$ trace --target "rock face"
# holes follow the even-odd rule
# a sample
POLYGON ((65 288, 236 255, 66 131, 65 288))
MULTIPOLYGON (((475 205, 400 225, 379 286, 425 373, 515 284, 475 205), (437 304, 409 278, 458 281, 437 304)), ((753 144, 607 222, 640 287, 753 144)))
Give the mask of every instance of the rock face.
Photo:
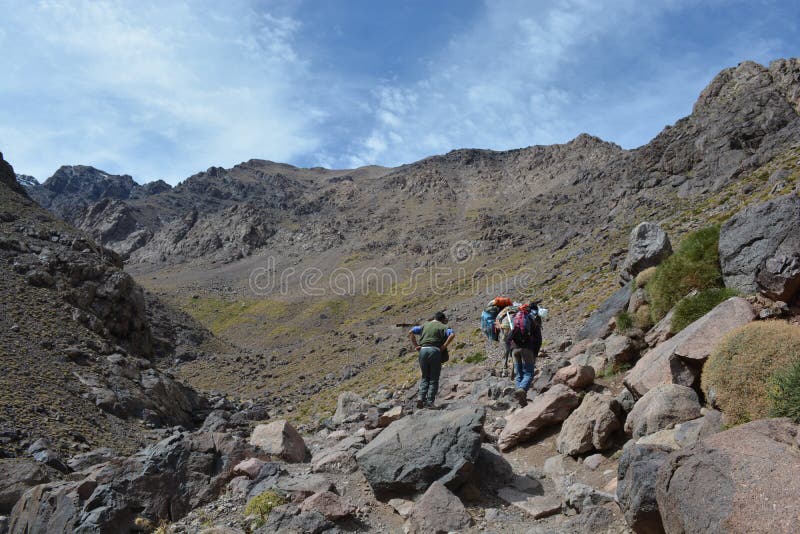
POLYGON ((623 283, 627 283, 643 270, 658 265, 672 253, 672 246, 666 233, 658 224, 650 222, 642 222, 633 229, 630 236, 628 254, 621 268, 620 277, 623 283))
POLYGON ((557 449, 559 453, 573 456, 595 450, 604 450, 612 444, 614 432, 622 427, 619 417, 621 410, 613 397, 601 395, 590 391, 584 398, 580 405, 564 422, 556 443, 557 449))
POLYGON ((425 410, 416 413, 392 423, 373 440, 356 454, 358 465, 375 492, 381 498, 408 495, 425 491, 433 482, 440 480, 452 489, 456 489, 467 480, 479 455, 483 422, 485 415, 484 409, 474 405, 442 412, 425 410))
POLYGON ((799 426, 786 419, 768 419, 751 422, 712 436, 690 447, 671 454, 659 471, 656 489, 657 500, 666 532, 671 533, 751 532, 775 533, 796 531, 800 514, 800 451, 798 447, 799 426))
POLYGON ((656 498, 656 484, 658 471, 670 453, 671 449, 654 445, 638 445, 634 444, 625 448, 619 462, 618 471, 618 480, 616 492, 617 500, 628 524, 636 534, 662 534, 664 530, 656 498))
POLYGON ((619 289, 605 301, 598 308, 590 317, 581 329, 577 333, 577 340, 589 339, 601 337, 605 337, 609 330, 609 321, 619 313, 627 308, 633 289, 633 284, 628 284, 619 289))
POLYGON ((800 236, 797 231, 800 220, 800 198, 795 193, 760 204, 747 207, 727 221, 721 228, 719 246, 720 260, 726 287, 735 288, 745 293, 753 293, 760 289, 772 298, 785 301, 792 298, 800 285, 798 278, 798 262, 800 258, 800 236))
POLYGON ((532 439, 542 428, 564 421, 580 402, 576 393, 568 387, 561 384, 556 384, 525 407, 515 412, 507 418, 506 424, 501 433, 498 441, 498 445, 501 451, 506 451, 518 444, 532 439))
POLYGON ((434 482, 413 507, 409 520, 410 532, 443 534, 449 532, 460 531, 470 526, 471 522, 470 516, 459 499, 442 484, 438 482, 434 482))
POLYGON ((625 426, 626 432, 631 433, 634 439, 648 435, 673 426, 678 423, 701 417, 701 409, 696 392, 690 388, 675 384, 665 384, 652 389, 636 403, 626 419, 625 426))
POLYGON ((215 499, 233 476, 233 467, 246 457, 266 456, 240 440, 223 434, 200 433, 196 434, 176 434, 128 458, 113 460, 82 473, 84 477, 39 485, 26 492, 14 507, 11 516, 10 532, 127 532, 133 530, 136 516, 148 517, 156 523, 161 519, 179 519, 191 510, 215 499))
POLYGON ((0 459, 0 515, 6 515, 10 513, 14 505, 28 488, 51 481, 58 474, 38 462, 20 458, 10 458, 8 459, 0 459))
POLYGON ((733 297, 720 304, 708 313, 671 338, 646 353, 626 375, 625 384, 636 396, 642 396, 651 389, 661 384, 673 383, 691 387, 695 386, 699 378, 699 372, 702 365, 711 353, 718 342, 729 332, 753 320, 755 316, 751 305, 743 298, 733 297))
POLYGON ((279 420, 268 424, 255 426, 250 438, 250 443, 266 453, 277 456, 289 462, 302 462, 310 457, 310 453, 302 437, 292 425, 285 420, 279 420))

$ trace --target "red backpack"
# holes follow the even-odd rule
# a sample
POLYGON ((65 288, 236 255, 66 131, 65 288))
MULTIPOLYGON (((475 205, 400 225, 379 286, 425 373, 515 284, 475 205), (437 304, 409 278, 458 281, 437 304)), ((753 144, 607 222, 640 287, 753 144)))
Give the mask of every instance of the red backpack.
POLYGON ((519 346, 525 345, 530 342, 533 332, 533 322, 528 312, 520 310, 515 315, 513 319, 512 340, 519 346))

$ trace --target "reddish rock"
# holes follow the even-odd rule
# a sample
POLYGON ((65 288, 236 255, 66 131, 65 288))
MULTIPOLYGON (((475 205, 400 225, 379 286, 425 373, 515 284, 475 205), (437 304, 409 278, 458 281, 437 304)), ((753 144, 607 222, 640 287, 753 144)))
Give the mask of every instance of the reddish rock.
POLYGON ((595 377, 595 370, 592 366, 586 365, 577 365, 573 364, 559 369, 556 373, 553 379, 553 383, 558 383, 565 384, 574 389, 582 389, 592 384, 595 377))
POLYGON ((311 511, 318 511, 326 518, 333 521, 339 520, 351 515, 355 512, 356 508, 341 497, 329 491, 322 491, 314 494, 304 500, 301 506, 302 512, 311 511))
POLYGON ((237 475, 246 475, 248 478, 253 479, 257 477, 261 469, 266 462, 263 461, 257 458, 249 458, 235 465, 233 473, 237 475))
POLYGON ((442 484, 438 482, 434 482, 413 507, 409 520, 409 531, 413 533, 444 533, 466 529, 471 525, 471 518, 460 500, 442 484))
POLYGON ((498 442, 500 450, 505 451, 520 443, 530 440, 543 428, 550 425, 559 423, 565 420, 569 415, 580 403, 578 396, 572 389, 562 384, 556 384, 546 392, 536 397, 536 399, 525 407, 516 411, 506 419, 506 425, 501 432, 498 442))

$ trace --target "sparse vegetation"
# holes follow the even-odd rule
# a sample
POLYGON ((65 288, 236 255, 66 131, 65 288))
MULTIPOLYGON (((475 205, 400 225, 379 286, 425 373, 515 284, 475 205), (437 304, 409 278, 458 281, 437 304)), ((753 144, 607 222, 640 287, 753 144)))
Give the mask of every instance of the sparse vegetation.
POLYGON ((656 272, 657 268, 655 267, 649 267, 638 274, 635 279, 635 284, 637 288, 641 288, 645 287, 652 278, 656 272))
MULTIPOLYGON (((774 390, 773 376, 793 366, 800 358, 800 327, 781 321, 767 321, 750 323, 728 334, 716 348, 704 366, 702 376, 702 390, 724 412, 729 423, 738 424, 769 416, 772 398, 769 392, 774 390)), ((788 400, 798 392, 794 389, 789 391, 791 395, 784 397, 788 400)))
POLYGON ((478 351, 464 359, 464 363, 476 364, 486 360, 486 357, 484 353, 480 351, 478 351))
POLYGON ((646 285, 652 319, 655 323, 665 316, 673 306, 691 291, 722 287, 723 283, 718 254, 719 226, 712 226, 689 234, 681 243, 677 251, 660 265, 646 285))
POLYGON ((769 415, 772 417, 789 417, 796 423, 800 423, 800 359, 796 359, 786 368, 777 371, 771 378, 768 384, 768 396, 770 404, 769 415))
POLYGON ((249 516, 255 516, 255 528, 259 528, 265 524, 269 515, 274 508, 287 502, 283 496, 276 492, 271 490, 267 490, 249 500, 245 509, 245 513, 249 516))
POLYGON ((713 288, 703 290, 696 294, 685 297, 679 301, 675 307, 675 311, 671 323, 671 332, 674 334, 679 332, 687 326, 707 313, 719 304, 729 298, 738 294, 736 290, 725 288, 713 288))

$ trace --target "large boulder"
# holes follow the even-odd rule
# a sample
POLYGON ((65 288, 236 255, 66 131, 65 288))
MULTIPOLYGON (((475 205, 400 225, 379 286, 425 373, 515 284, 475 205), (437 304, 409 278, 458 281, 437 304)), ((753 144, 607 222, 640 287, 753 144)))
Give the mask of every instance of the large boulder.
POLYGON ((178 520, 190 511, 215 499, 233 477, 235 466, 248 457, 267 457, 240 439, 223 434, 197 433, 193 434, 176 434, 127 458, 117 458, 94 467, 68 480, 38 485, 26 492, 15 505, 11 515, 10 532, 128 532, 133 530, 136 517, 144 517, 156 524, 161 520, 178 520))
POLYGON ((721 228, 719 246, 720 262, 726 287, 734 288, 746 293, 753 293, 760 289, 773 298, 784 301, 790 300, 800 287, 800 272, 797 265, 800 260, 800 234, 797 230, 800 225, 800 197, 796 194, 791 194, 759 204, 747 207, 729 219, 721 228))
POLYGON ((57 472, 36 461, 20 458, 10 458, 8 459, 0 459, 0 515, 6 515, 10 513, 14 505, 27 490, 36 485, 46 483, 59 476, 57 472))
POLYGON ((530 440, 544 427, 563 422, 580 403, 578 395, 570 388, 561 384, 556 384, 546 392, 536 397, 534 401, 507 417, 506 424, 501 433, 498 441, 498 445, 501 451, 506 451, 518 444, 530 440))
POLYGON ((662 384, 673 383, 691 387, 696 387, 702 365, 722 338, 729 332, 752 321, 755 317, 752 307, 744 298, 733 297, 721 303, 704 316, 689 325, 676 335, 647 352, 626 375, 625 384, 637 397, 644 395, 651 389, 662 384))
POLYGON ((356 454, 358 465, 378 497, 385 498, 408 495, 423 492, 435 481, 440 480, 455 490, 468 479, 479 456, 485 411, 481 406, 471 405, 447 411, 422 410, 392 423, 373 440, 356 454))
POLYGON ((294 427, 285 420, 278 420, 271 423, 256 426, 250 437, 250 444, 256 446, 266 453, 277 456, 289 462, 302 462, 309 458, 310 453, 302 437, 294 427))
POLYGON ((573 389, 582 389, 592 384, 595 377, 595 369, 588 365, 572 364, 558 369, 553 379, 553 383, 565 384, 573 389))
POLYGON ((618 479, 616 491, 617 501, 630 528, 637 534, 662 534, 664 530, 656 498, 656 484, 658 471, 672 450, 668 448, 655 445, 641 445, 633 444, 625 448, 619 462, 618 471, 618 479))
POLYGON ((559 453, 573 456, 595 450, 604 450, 612 445, 614 432, 622 427, 619 417, 621 410, 613 397, 599 394, 594 392, 588 392, 580 405, 564 422, 556 442, 557 449, 559 453))
POLYGON ((628 415, 625 424, 625 431, 631 434, 636 439, 649 435, 664 429, 671 428, 676 424, 701 417, 701 409, 697 393, 691 388, 675 384, 664 384, 651 390, 638 401, 628 415))
POLYGON ((413 507, 409 519, 409 532, 416 533, 443 533, 458 531, 468 528, 471 523, 471 518, 460 500, 442 484, 438 482, 434 482, 416 503, 413 507))
POLYGON ((616 315, 626 309, 633 290, 633 284, 629 283, 619 289, 601 304, 598 308, 589 318, 577 334, 577 340, 600 338, 604 337, 610 332, 609 323, 616 315))
POLYGON ((625 284, 645 269, 658 265, 672 253, 672 248, 668 236, 658 224, 650 222, 642 222, 632 230, 629 240, 629 249, 620 271, 620 278, 625 284))
POLYGON ((690 447, 672 453, 658 472, 656 491, 658 505, 666 532, 671 533, 751 532, 758 533, 796 532, 800 517, 800 426, 787 419, 768 419, 751 422, 711 436, 690 447))
POLYGON ((341 424, 350 417, 356 416, 368 410, 369 404, 360 396, 353 392, 345 391, 340 394, 337 399, 337 407, 332 419, 335 424, 341 424))

